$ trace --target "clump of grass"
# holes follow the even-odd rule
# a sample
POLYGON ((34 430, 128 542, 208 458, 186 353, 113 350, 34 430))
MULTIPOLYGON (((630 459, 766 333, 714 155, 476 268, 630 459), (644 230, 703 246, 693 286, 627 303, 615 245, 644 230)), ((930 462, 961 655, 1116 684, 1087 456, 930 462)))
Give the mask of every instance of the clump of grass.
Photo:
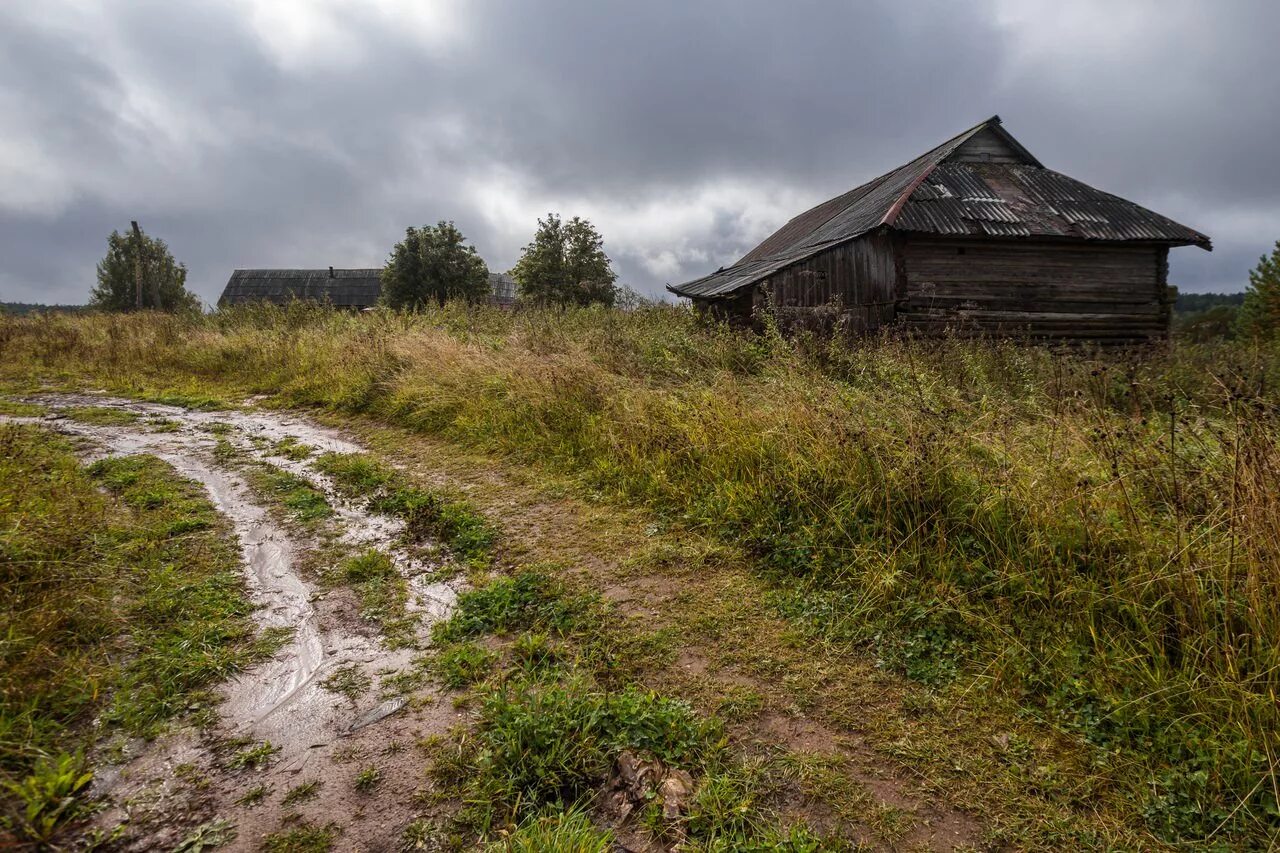
POLYGON ((240 797, 235 801, 239 805, 248 807, 259 804, 267 798, 271 793, 273 788, 263 782, 250 788, 240 797))
POLYGON ((293 436, 288 436, 277 441, 272 445, 272 449, 275 454, 294 461, 303 461, 312 455, 314 449, 293 436))
POLYGON ((489 560, 496 540, 496 529, 466 501, 445 498, 436 492, 411 484, 403 474, 363 454, 326 453, 317 459, 316 468, 331 477, 339 490, 348 495, 365 498, 371 511, 405 520, 407 534, 414 539, 435 539, 444 543, 463 560, 475 564, 483 564, 489 560))
POLYGON ((119 408, 103 406, 74 406, 61 409, 60 412, 70 419, 83 423, 93 425, 128 425, 138 422, 138 415, 128 410, 119 408))
POLYGON ((347 664, 336 669, 327 677, 321 681, 321 686, 325 689, 344 696, 353 703, 368 691, 372 684, 372 679, 357 664, 347 664))
POLYGON ((512 647, 512 654, 515 661, 525 670, 532 673, 540 672, 560 664, 562 656, 547 634, 539 632, 527 632, 518 636, 512 647))
POLYGON ((263 839, 261 849, 266 853, 325 853, 330 850, 341 833, 341 827, 335 823, 330 823, 323 826, 306 825, 270 834, 263 839))
POLYGON ((282 805, 289 806, 312 800, 319 796, 319 792, 323 782, 322 780, 311 780, 299 784, 289 789, 282 798, 282 805))
POLYGON ((235 753, 224 765, 230 770, 247 769, 259 770, 267 766, 280 751, 280 747, 274 745, 269 742, 262 742, 244 748, 235 753))
POLYGON ((370 549, 359 554, 345 558, 333 569, 325 573, 325 581, 331 585, 345 585, 351 587, 359 598, 361 615, 380 626, 384 641, 391 649, 412 646, 416 640, 417 618, 408 612, 409 594, 408 582, 398 570, 389 555, 377 549, 370 549))
POLYGON ((479 728, 470 753, 448 766, 435 765, 441 781, 464 785, 466 802, 484 804, 472 818, 483 831, 491 824, 493 807, 518 811, 533 810, 550 805, 572 805, 589 796, 605 777, 615 757, 624 749, 644 750, 671 764, 699 766, 713 761, 721 747, 719 724, 698 718, 686 704, 635 689, 607 693, 578 678, 564 684, 514 683, 496 688, 482 699, 479 728))
POLYGON ((505 851, 509 853, 541 853, 545 851, 562 851, 566 853, 605 853, 613 849, 614 836, 611 831, 596 829, 586 812, 580 808, 543 815, 537 815, 527 818, 512 834, 502 841, 493 843, 485 848, 490 851, 505 851))
POLYGON ((279 503, 289 514, 292 519, 303 524, 315 524, 331 517, 333 510, 323 492, 313 483, 301 476, 265 464, 250 470, 250 482, 279 503))
POLYGON ((171 390, 157 393, 145 393, 141 395, 141 399, 153 403, 178 407, 198 411, 222 411, 234 408, 231 404, 220 398, 200 392, 188 392, 171 390))
POLYGON ((474 643, 460 643, 442 648, 433 656, 431 668, 444 686, 453 689, 463 688, 484 679, 488 674, 498 657, 497 653, 474 643))
POLYGON ((169 433, 178 431, 181 427, 180 422, 169 418, 157 417, 151 417, 146 420, 146 425, 151 432, 162 433, 169 433))
POLYGON ((359 771, 354 780, 354 787, 359 791, 363 793, 371 793, 378 785, 382 779, 382 771, 375 766, 367 766, 359 771))
POLYGON ((461 593, 454 614, 450 619, 434 626, 433 636, 437 642, 450 643, 490 633, 500 634, 535 628, 563 633, 570 631, 585 616, 593 614, 600 607, 598 598, 590 594, 572 592, 549 573, 536 569, 528 569, 511 576, 503 576, 482 587, 461 593))
POLYGON ((26 777, 19 782, 4 781, 3 787, 16 807, 5 821, 21 838, 36 845, 43 845, 52 841, 61 826, 78 815, 84 809, 80 796, 92 780, 93 772, 87 770, 83 754, 62 754, 37 760, 26 777))
POLYGON ((14 417, 35 418, 44 416, 48 410, 43 406, 38 404, 7 399, 0 399, 0 415, 14 417))

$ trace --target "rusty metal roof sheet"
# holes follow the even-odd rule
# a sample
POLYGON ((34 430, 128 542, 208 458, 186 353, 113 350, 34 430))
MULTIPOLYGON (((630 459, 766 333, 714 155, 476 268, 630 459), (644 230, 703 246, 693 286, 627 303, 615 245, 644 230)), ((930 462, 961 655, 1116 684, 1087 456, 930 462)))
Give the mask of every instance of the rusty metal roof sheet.
POLYGON ((1211 248, 1209 237, 1132 203, 1045 168, 1001 127, 998 115, 962 133, 898 169, 817 206, 791 220, 735 264, 704 277, 667 289, 678 295, 701 298, 719 298, 757 282, 786 267, 880 227, 950 236, 1049 237, 1112 241, 1140 240, 1211 248), (968 140, 988 128, 998 134, 1017 153, 1022 163, 947 161, 968 140))

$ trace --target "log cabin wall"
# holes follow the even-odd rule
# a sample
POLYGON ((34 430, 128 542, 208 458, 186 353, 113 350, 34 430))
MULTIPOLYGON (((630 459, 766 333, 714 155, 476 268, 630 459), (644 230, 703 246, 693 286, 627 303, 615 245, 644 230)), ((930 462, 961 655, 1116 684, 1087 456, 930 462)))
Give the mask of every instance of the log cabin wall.
POLYGON ((893 321, 896 279, 894 248, 891 236, 882 230, 833 248, 780 271, 761 282, 760 292, 769 295, 780 319, 788 325, 827 325, 840 319, 853 331, 872 330, 893 321))
POLYGON ((1091 245, 1042 241, 931 239, 904 235, 898 244, 902 262, 897 319, 907 328, 927 335, 949 330, 962 334, 1013 335, 1040 338, 1073 338, 1108 343, 1135 343, 1163 339, 1169 334, 1170 306, 1167 294, 1167 247, 1155 245, 1091 245))

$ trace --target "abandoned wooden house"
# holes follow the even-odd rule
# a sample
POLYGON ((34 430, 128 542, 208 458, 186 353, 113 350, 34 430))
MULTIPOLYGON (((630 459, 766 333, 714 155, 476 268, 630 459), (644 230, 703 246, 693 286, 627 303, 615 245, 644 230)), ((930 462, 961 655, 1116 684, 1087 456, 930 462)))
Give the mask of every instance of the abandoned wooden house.
POLYGON ((998 116, 978 124, 905 165, 793 218, 738 262, 699 279, 667 289, 718 316, 745 321, 769 303, 784 322, 796 324, 842 321, 861 332, 893 324, 912 332, 1083 339, 1114 343, 1148 342, 1168 335, 1172 297, 1167 282, 1168 248, 1191 245, 1211 250, 1209 237, 1126 200, 1046 168, 1004 129, 998 116))
MULTIPOLYGON (((361 269, 238 269, 233 272, 219 300, 220 306, 265 302, 281 305, 297 300, 325 303, 338 307, 359 310, 375 307, 381 295, 381 268, 361 269)), ((490 303, 502 307, 513 306, 516 296, 516 284, 510 275, 503 273, 489 273, 490 303)))

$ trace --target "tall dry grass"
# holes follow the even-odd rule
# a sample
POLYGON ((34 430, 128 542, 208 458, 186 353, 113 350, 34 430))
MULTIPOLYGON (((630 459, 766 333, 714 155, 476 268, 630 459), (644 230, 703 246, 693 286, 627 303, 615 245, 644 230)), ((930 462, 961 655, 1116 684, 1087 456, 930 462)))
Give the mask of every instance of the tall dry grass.
POLYGON ((929 684, 965 679, 1022 697, 1029 709, 1087 737, 1144 803, 1152 827, 1168 838, 1248 844, 1280 831, 1277 686, 1280 681, 1280 395, 1273 389, 1280 349, 1232 344, 1179 346, 1171 353, 1095 354, 951 340, 846 342, 735 333, 677 309, 507 313, 453 306, 419 315, 346 314, 296 307, 222 312, 198 320, 159 316, 38 316, 0 321, 0 354, 9 382, 88 381, 137 394, 271 394, 279 403, 356 412, 577 475, 592 488, 644 504, 669 519, 745 545, 777 580, 776 605, 826 641, 866 645, 889 665, 929 684))

